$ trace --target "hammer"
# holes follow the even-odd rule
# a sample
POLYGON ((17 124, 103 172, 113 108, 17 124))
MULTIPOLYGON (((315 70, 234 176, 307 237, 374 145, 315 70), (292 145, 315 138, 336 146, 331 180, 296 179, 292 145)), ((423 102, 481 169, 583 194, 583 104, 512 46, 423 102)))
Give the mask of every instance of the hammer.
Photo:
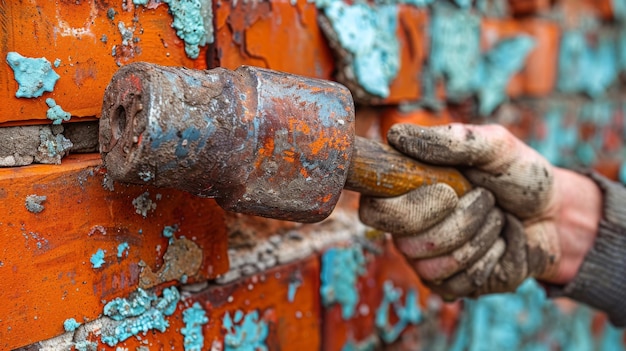
POLYGON ((472 187, 456 169, 424 165, 403 155, 385 144, 355 136, 354 129, 355 120, 353 99, 348 89, 338 83, 254 67, 242 66, 233 71, 219 68, 204 71, 142 63, 132 63, 121 68, 113 77, 105 92, 99 130, 100 151, 109 176, 115 181, 175 188, 203 197, 212 197, 224 209, 241 213, 299 222, 316 222, 325 219, 333 210, 343 188, 371 196, 390 197, 401 195, 425 184, 443 182, 451 185, 460 196, 472 187))

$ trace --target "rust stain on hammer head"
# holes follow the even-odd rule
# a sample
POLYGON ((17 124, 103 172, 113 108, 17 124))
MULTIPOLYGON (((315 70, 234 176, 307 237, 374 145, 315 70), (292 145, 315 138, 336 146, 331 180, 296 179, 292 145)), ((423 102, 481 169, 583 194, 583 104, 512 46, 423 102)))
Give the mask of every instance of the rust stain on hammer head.
POLYGON ((239 212, 281 219, 309 222, 322 220, 332 211, 345 182, 354 140, 354 109, 351 95, 346 88, 336 83, 252 67, 243 66, 234 71, 218 68, 207 71, 198 71, 181 68, 163 67, 145 63, 134 63, 119 70, 106 90, 100 127, 101 152, 110 175, 116 180, 134 183, 150 183, 158 186, 178 188, 200 196, 214 197, 223 208, 239 212))

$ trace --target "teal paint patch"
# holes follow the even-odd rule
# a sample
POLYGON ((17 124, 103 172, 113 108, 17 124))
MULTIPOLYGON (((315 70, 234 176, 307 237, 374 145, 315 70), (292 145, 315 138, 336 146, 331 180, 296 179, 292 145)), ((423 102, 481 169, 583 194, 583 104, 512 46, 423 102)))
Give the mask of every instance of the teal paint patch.
POLYGON ((179 225, 175 224, 172 226, 165 226, 162 232, 162 235, 167 238, 170 239, 171 239, 174 237, 174 233, 178 231, 178 226, 179 225))
POLYGON ((41 204, 47 200, 47 196, 41 196, 34 194, 32 194, 27 196, 25 202, 25 206, 28 211, 32 213, 41 213, 45 208, 43 204, 41 204))
POLYGON ((65 121, 69 121, 71 117, 71 114, 63 110, 60 106, 56 104, 55 100, 51 98, 47 98, 45 101, 49 108, 46 113, 47 119, 52 120, 54 125, 58 125, 65 121))
POLYGON ((117 250, 117 256, 118 258, 122 258, 124 255, 128 256, 129 249, 129 245, 127 242, 123 242, 119 244, 117 250))
POLYGON ((349 5, 341 0, 316 0, 317 7, 323 10, 326 16, 332 25, 341 46, 353 56, 352 67, 358 83, 368 92, 376 96, 385 97, 389 96, 389 86, 398 73, 400 65, 399 50, 399 44, 396 36, 397 18, 397 6, 393 4, 375 6, 360 2, 349 5))
POLYGON ((259 317, 259 312, 255 310, 245 315, 241 310, 237 310, 233 318, 231 318, 230 312, 226 312, 222 321, 222 326, 226 331, 224 338, 225 351, 250 351, 269 350, 266 341, 269 332, 269 328, 267 323, 259 317))
POLYGON ((342 313, 342 318, 346 320, 353 317, 359 300, 359 293, 356 285, 358 276, 365 274, 365 258, 360 245, 354 245, 353 247, 347 248, 332 248, 328 250, 322 255, 321 278, 321 283, 320 292, 322 299, 322 303, 326 308, 338 302, 341 305, 342 313))
POLYGON ((102 329, 101 341, 110 346, 115 346, 116 344, 140 333, 145 333, 151 330, 156 330, 163 332, 169 327, 169 323, 165 317, 172 315, 175 311, 181 295, 175 287, 171 287, 163 290, 162 296, 158 297, 153 293, 149 293, 142 289, 138 289, 130 299, 117 298, 105 305, 104 311, 104 315, 111 318, 111 323, 102 329))
POLYGON ((474 77, 475 87, 479 101, 479 114, 484 116, 489 115, 507 98, 506 89, 509 82, 513 75, 522 68, 528 55, 535 45, 535 40, 528 36, 519 36, 499 41, 492 49, 483 56, 474 77))
POLYGON ((475 300, 464 300, 464 310, 453 341, 448 349, 452 351, 512 350, 527 351, 547 351, 555 349, 576 351, 581 350, 598 350, 605 340, 614 347, 623 348, 619 339, 611 337, 610 330, 606 340, 601 336, 595 337, 592 332, 593 314, 589 308, 580 305, 572 314, 565 315, 551 300, 546 297, 545 290, 530 278, 520 286, 515 294, 498 294, 485 296, 475 300))
POLYGON ((578 142, 578 130, 576 125, 565 123, 565 106, 558 104, 552 104, 549 108, 543 119, 544 126, 541 135, 536 135, 529 141, 529 145, 539 152, 551 163, 558 166, 565 166, 572 163, 574 160, 573 150, 578 142))
POLYGON ((568 31, 563 33, 559 52, 558 77, 557 87, 560 91, 566 93, 584 93, 593 98, 602 95, 615 80, 619 72, 617 44, 614 38, 607 35, 600 35, 595 45, 589 44, 583 31, 568 31))
POLYGON ((623 21, 626 17, 626 1, 624 0, 611 0, 611 6, 613 11, 614 17, 623 21))
POLYGON ((422 320, 422 313, 418 303, 418 297, 415 289, 411 289, 406 293, 404 305, 400 302, 402 290, 394 287, 392 281, 385 281, 383 285, 383 299, 376 312, 375 320, 375 324, 377 328, 378 334, 384 342, 388 344, 396 341, 404 329, 411 324, 416 325, 422 320), (392 307, 395 314, 398 320, 395 324, 391 324, 390 319, 390 311, 392 307))
POLYGON ((294 280, 290 282, 288 286, 288 301, 290 302, 294 302, 297 290, 300 286, 301 285, 301 281, 299 280, 294 280))
POLYGON ((446 83, 446 90, 448 98, 454 102, 461 101, 476 94, 479 102, 479 114, 484 116, 489 115, 507 98, 506 89, 510 80, 515 73, 522 69, 528 55, 536 43, 531 37, 523 35, 502 40, 496 43, 493 48, 483 55, 480 51, 480 17, 473 12, 441 3, 437 3, 433 8, 433 18, 431 23, 432 43, 430 54, 429 67, 436 79, 444 79, 446 83))
POLYGON ((452 101, 459 101, 470 96, 474 90, 475 73, 481 62, 480 41, 480 17, 470 11, 461 10, 444 3, 438 2, 433 6, 430 30, 432 36, 429 63, 429 68, 434 74, 435 78, 446 80, 446 92, 452 101))
POLYGON ((53 64, 55 68, 57 68, 61 65, 61 61, 58 57, 57 60, 56 58, 53 64))
MULTIPOLYGON (((178 37, 185 42, 185 51, 188 57, 195 59, 199 57, 199 47, 212 43, 214 39, 212 21, 213 23, 212 5, 210 0, 163 0, 169 7, 169 11, 173 18, 172 28, 174 28, 178 37)), ((134 5, 146 5, 148 0, 133 0, 134 5)))
POLYGON ((90 261, 92 265, 93 268, 96 269, 100 268, 104 265, 105 261, 104 258, 106 250, 98 249, 98 251, 91 256, 90 261))
POLYGON ((626 161, 623 161, 619 170, 619 181, 624 184, 626 185, 626 161))
POLYGON ((16 52, 8 52, 6 59, 14 74, 14 79, 18 82, 19 87, 16 93, 16 97, 31 98, 42 96, 44 92, 52 92, 56 83, 60 77, 53 69, 49 61, 44 58, 27 58, 16 52))
POLYGON ((78 323, 74 318, 69 318, 64 321, 63 325, 66 332, 72 332, 76 330, 81 324, 82 323, 78 323))
POLYGON ((204 341, 202 326, 208 323, 209 320, 205 311, 197 301, 191 307, 183 311, 183 320, 186 326, 181 329, 181 334, 184 334, 184 345, 185 351, 199 351, 203 349, 204 341))

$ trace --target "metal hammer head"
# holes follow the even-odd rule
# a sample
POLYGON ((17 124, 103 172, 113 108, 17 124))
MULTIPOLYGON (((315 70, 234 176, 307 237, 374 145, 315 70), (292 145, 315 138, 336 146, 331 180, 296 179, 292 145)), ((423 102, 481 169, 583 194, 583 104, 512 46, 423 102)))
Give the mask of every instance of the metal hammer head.
POLYGON ((115 74, 105 92, 100 127, 100 150, 110 177, 117 181, 177 188, 204 197, 214 197, 223 209, 267 217, 304 222, 314 222, 326 218, 334 208, 346 179, 351 158, 354 138, 354 108, 350 91, 336 83, 253 67, 243 66, 234 71, 221 68, 203 71, 161 66, 145 63, 133 63, 123 67, 115 74))

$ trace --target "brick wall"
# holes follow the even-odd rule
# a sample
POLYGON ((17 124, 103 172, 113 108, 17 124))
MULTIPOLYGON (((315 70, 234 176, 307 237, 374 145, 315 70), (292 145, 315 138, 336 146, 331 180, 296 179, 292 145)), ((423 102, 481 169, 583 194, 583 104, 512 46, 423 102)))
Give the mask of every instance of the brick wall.
POLYGON ((104 88, 119 66, 138 60, 200 69, 252 65, 341 82, 350 88, 357 103, 357 134, 382 140, 392 123, 409 122, 432 125, 454 122, 504 124, 559 167, 590 167, 626 183, 626 156, 622 75, 626 69, 626 4, 619 0, 475 0, 406 0, 349 4, 339 1, 197 1, 198 7, 185 7, 173 1, 122 1, 37 2, 36 7, 12 1, 0 4, 4 32, 0 55, 8 60, 0 70, 0 166, 0 285, 0 349, 48 350, 73 348, 80 350, 212 349, 217 350, 377 350, 622 349, 624 335, 606 323, 604 316, 569 301, 549 301, 537 283, 528 280, 516 293, 446 304, 428 291, 388 240, 360 224, 356 217, 357 195, 346 191, 333 215, 321 224, 306 225, 223 212, 212 200, 199 199, 175 190, 111 183, 97 156, 97 125, 104 88), (25 71, 9 66, 10 51, 28 58, 44 58, 49 62, 14 61, 36 65, 25 71), (171 27, 186 18, 184 28, 195 28, 202 35, 188 36, 171 27), (33 97, 15 96, 22 85, 33 97), (37 93, 39 79, 52 87, 37 93), (70 115, 53 110, 54 103, 70 115), (71 318, 81 325, 72 329, 71 318))

